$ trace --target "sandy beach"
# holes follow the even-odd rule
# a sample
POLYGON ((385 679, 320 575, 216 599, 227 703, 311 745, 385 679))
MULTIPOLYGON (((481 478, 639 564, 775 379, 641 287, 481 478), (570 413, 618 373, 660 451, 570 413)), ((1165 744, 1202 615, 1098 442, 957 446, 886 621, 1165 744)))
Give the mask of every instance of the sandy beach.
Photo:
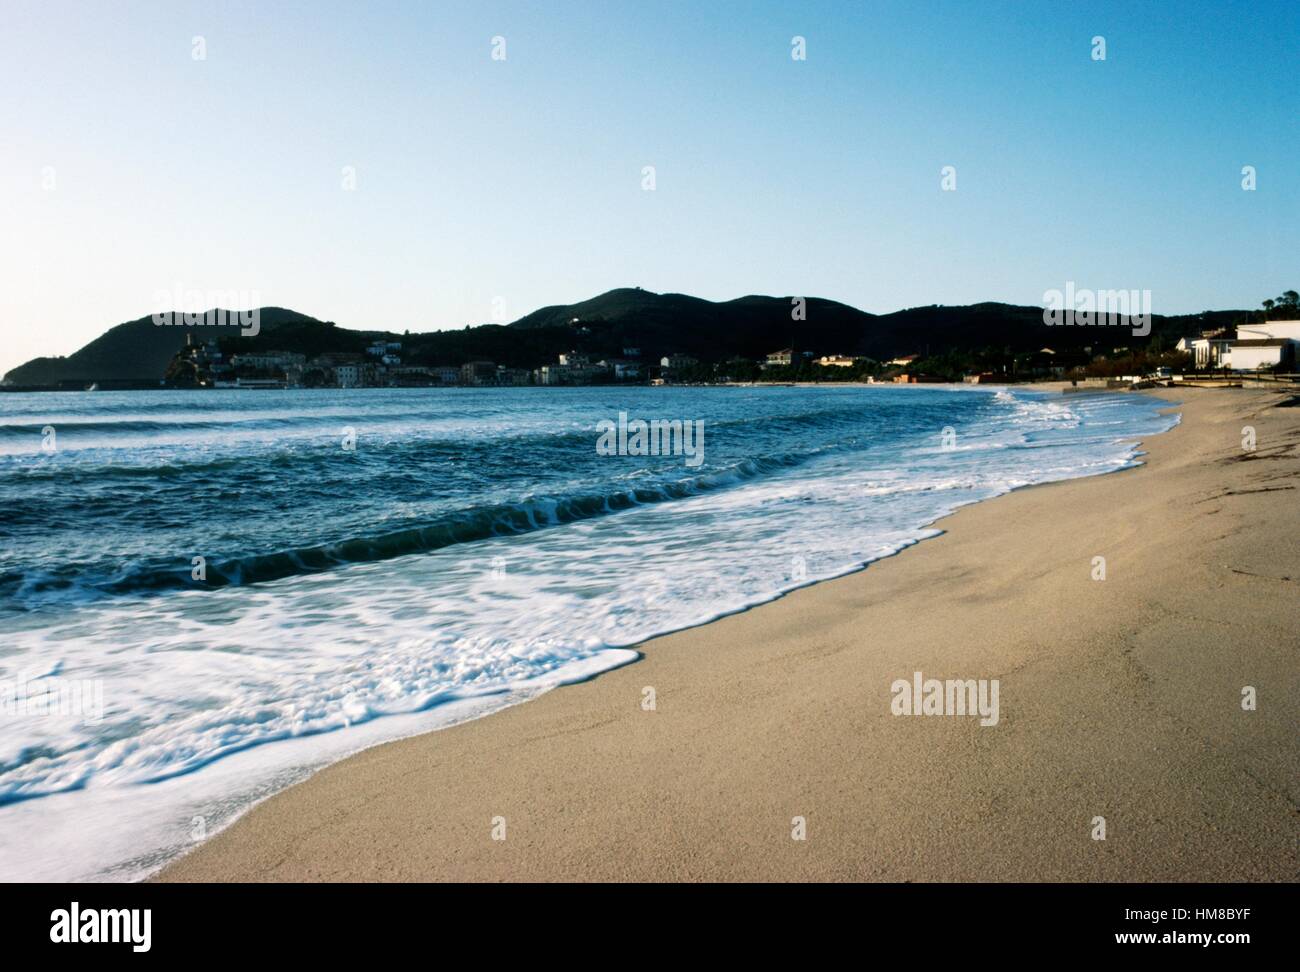
POLYGON ((800 590, 767 605, 643 644, 641 661, 470 723, 377 747, 342 761, 266 801, 156 876, 165 881, 433 881, 458 880, 1277 881, 1297 878, 1300 679, 1300 407, 1275 407, 1289 396, 1267 391, 1187 389, 1154 393, 1180 403, 1181 425, 1145 443, 1145 465, 1125 472, 1025 489, 961 510, 938 525, 947 532, 856 574, 800 590), (921 671, 925 678, 999 680, 998 724, 967 716, 902 716, 891 713, 891 684, 921 671), (1242 450, 1246 425, 1256 430, 1256 451, 1242 450), (1258 694, 1255 711, 1242 709, 1244 687, 1258 694), (806 839, 792 839, 796 816, 805 819, 806 839), (1105 557, 1105 580, 1094 579, 1096 557, 1105 557), (654 709, 643 708, 646 687, 654 688, 654 709))

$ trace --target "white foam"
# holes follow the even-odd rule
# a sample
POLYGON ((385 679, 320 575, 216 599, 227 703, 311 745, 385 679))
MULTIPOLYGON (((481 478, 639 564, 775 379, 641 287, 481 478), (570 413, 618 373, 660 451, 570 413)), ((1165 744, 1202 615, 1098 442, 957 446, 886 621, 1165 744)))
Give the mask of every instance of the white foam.
POLYGON ((930 524, 961 506, 1028 484, 1116 470, 1135 462, 1135 435, 1167 429, 1177 418, 1154 419, 1152 404, 1099 397, 1070 404, 1001 389, 989 418, 959 431, 956 450, 943 449, 930 429, 878 449, 829 451, 814 462, 728 488, 518 536, 502 537, 248 587, 68 607, 57 627, 15 632, 1 675, 30 669, 104 680, 107 709, 104 723, 91 727, 62 720, 1 720, 0 795, 31 798, 0 807, 0 876, 12 879, 136 879, 189 845, 193 817, 202 817, 209 833, 263 796, 356 748, 480 715, 636 658, 629 645, 743 609, 819 579, 842 575, 936 533, 930 524), (35 749, 50 755, 21 760, 35 749))

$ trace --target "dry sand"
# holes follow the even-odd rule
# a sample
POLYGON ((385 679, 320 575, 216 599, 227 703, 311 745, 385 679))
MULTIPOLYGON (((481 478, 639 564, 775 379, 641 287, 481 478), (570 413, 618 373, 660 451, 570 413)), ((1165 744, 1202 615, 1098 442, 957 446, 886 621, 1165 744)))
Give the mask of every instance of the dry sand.
POLYGON ((1147 465, 1132 471, 1027 489, 959 511, 941 524, 947 533, 854 575, 807 588, 765 606, 644 644, 642 661, 468 724, 368 749, 273 797, 160 874, 161 880, 1067 880, 1295 881, 1297 874, 1300 678, 1300 408, 1271 407, 1287 396, 1260 390, 1181 390, 1183 424, 1146 443, 1147 465), (890 685, 918 670, 928 677, 1000 680, 1000 723, 982 728, 976 718, 892 716, 890 685), (1242 451, 1242 425, 1257 428, 1257 452, 1242 451), (1242 710, 1244 686, 1258 690, 1258 711, 1242 710), (806 817, 806 841, 791 839, 795 816, 806 817), (1091 579, 1095 556, 1106 557, 1106 580, 1091 579), (1106 840, 1092 840, 1093 817, 1105 817, 1106 840), (656 710, 641 709, 645 685, 656 690, 656 710), (506 840, 491 839, 495 817, 506 819, 506 840))

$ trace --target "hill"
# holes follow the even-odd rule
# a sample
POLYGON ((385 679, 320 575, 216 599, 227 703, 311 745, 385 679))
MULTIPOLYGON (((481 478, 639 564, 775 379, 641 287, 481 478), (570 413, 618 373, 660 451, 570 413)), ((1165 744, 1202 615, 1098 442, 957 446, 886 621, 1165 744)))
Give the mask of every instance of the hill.
POLYGON ((650 358, 677 351, 715 362, 733 355, 756 359, 782 347, 867 356, 880 360, 902 355, 998 348, 1024 353, 1048 346, 1059 349, 1129 345, 1142 348, 1154 339, 1167 346, 1204 328, 1228 325, 1248 312, 1232 310, 1166 317, 1153 315, 1151 336, 1135 338, 1127 327, 1046 327, 1042 308, 991 302, 965 306, 931 305, 875 315, 832 300, 806 298, 806 320, 791 320, 792 297, 748 296, 724 302, 712 302, 681 294, 658 294, 625 287, 579 303, 542 308, 510 325, 515 329, 569 329, 575 348, 616 355, 620 347, 637 346, 650 358))
MULTIPOLYGON (((66 382, 155 382, 161 379, 171 359, 185 342, 186 333, 192 331, 197 338, 205 340, 210 337, 232 338, 238 335, 238 327, 229 325, 156 326, 151 315, 116 325, 71 355, 64 357, 38 357, 8 372, 4 379, 7 384, 23 386, 51 386, 66 382)), ((320 328, 333 329, 332 325, 288 309, 269 307, 261 309, 260 328, 264 335, 282 330, 291 339, 300 339, 320 328)))
POLYGON ((686 353, 707 362, 737 357, 756 359, 783 347, 886 359, 896 356, 994 348, 1026 353, 1048 345, 1056 349, 1171 346, 1180 338, 1208 327, 1229 325, 1249 312, 1232 310, 1168 317, 1154 316, 1151 337, 1134 337, 1126 327, 1045 327, 1042 308, 989 302, 966 306, 925 306, 877 316, 833 300, 807 297, 805 320, 792 320, 792 298, 752 295, 718 303, 679 293, 659 294, 637 288, 619 288, 578 303, 543 307, 508 325, 495 324, 416 334, 350 330, 283 308, 261 308, 260 334, 244 339, 233 326, 159 327, 148 317, 119 324, 69 357, 36 358, 4 376, 9 386, 53 386, 63 382, 158 382, 191 329, 200 340, 216 335, 227 354, 255 348, 303 352, 310 356, 326 352, 359 352, 374 339, 402 340, 404 360, 416 365, 457 365, 479 358, 512 367, 534 367, 554 360, 557 354, 575 349, 597 357, 619 357, 627 347, 640 349, 642 359, 652 361, 671 353, 686 353))

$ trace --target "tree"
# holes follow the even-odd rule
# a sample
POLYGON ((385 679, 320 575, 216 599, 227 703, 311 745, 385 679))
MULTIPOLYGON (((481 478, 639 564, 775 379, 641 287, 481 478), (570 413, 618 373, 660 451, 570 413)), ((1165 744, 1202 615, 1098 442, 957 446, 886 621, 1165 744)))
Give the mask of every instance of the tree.
POLYGON ((1275 299, 1265 299, 1262 303, 1264 320, 1293 317, 1300 312, 1300 293, 1294 290, 1287 290, 1275 299))

